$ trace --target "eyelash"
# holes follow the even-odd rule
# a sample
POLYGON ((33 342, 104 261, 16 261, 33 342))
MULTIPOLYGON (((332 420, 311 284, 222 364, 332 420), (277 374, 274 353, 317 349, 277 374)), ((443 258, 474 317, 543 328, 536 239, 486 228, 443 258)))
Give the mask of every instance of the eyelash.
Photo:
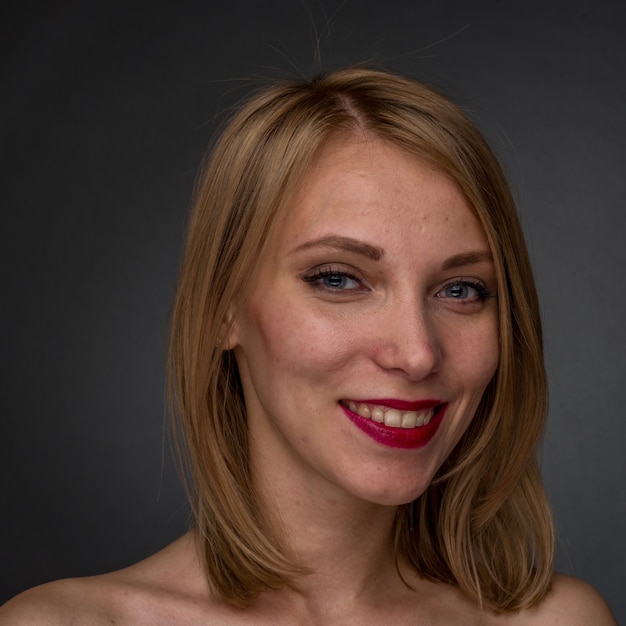
MULTIPOLYGON (((491 291, 480 281, 463 278, 455 279, 442 287, 442 289, 437 292, 437 297, 443 297, 438 295, 442 292, 452 287, 468 287, 474 289, 477 294, 476 299, 482 302, 488 299, 495 298, 495 293, 491 291)), ((458 298, 459 302, 471 302, 476 300, 473 298, 458 298)), ((457 300, 457 298, 451 298, 453 300, 457 300)))
POLYGON ((319 267, 313 274, 300 275, 302 280, 316 288, 328 291, 340 293, 343 292, 352 292, 357 290, 355 289, 343 289, 339 287, 333 287, 321 284, 325 278, 337 277, 343 280, 345 279, 355 281, 362 287, 362 280, 351 272, 344 270, 333 269, 331 266, 319 267))
MULTIPOLYGON (((353 273, 344 269, 336 269, 329 265, 317 268, 312 274, 306 274, 299 276, 303 281, 317 289, 337 294, 346 293, 352 293, 366 289, 361 279, 353 273), (357 282, 360 288, 346 288, 342 286, 334 286, 324 285, 322 280, 333 277, 341 281, 349 280, 357 282)), ((453 301, 457 301, 462 304, 470 304, 478 302, 483 302, 488 299, 495 298, 495 293, 489 290, 481 281, 464 278, 455 278, 443 286, 434 297, 441 298, 446 297, 453 301), (443 296, 439 294, 453 287, 469 288, 475 290, 476 296, 464 298, 456 298, 449 296, 443 296)))

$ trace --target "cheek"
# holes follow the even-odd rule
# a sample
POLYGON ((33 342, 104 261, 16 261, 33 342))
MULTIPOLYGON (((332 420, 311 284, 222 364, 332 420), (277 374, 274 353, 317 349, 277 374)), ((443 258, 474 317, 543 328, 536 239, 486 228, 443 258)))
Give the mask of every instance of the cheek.
POLYGON ((271 361, 273 366, 288 369, 293 375, 318 373, 320 376, 339 370, 349 359, 359 341, 354 331, 344 325, 332 322, 326 317, 316 316, 312 310, 306 307, 281 307, 274 305, 269 307, 251 307, 248 314, 249 321, 247 326, 255 337, 254 342, 258 351, 271 361))
POLYGON ((494 329, 494 332, 481 341, 476 347, 474 351, 474 357, 472 361, 476 374, 476 381, 478 386, 482 387, 481 393, 490 381, 495 373, 499 362, 499 343, 497 333, 494 329))
POLYGON ((466 328, 462 333, 458 329, 448 334, 446 341, 446 359, 450 362, 458 380, 462 382, 466 390, 480 396, 492 378, 496 371, 499 361, 499 341, 496 317, 483 320, 473 328, 466 328))
POLYGON ((320 368, 332 368, 345 349, 345 342, 337 328, 322 319, 317 319, 308 312, 297 307, 287 306, 266 306, 250 309, 248 327, 253 332, 245 334, 256 336, 256 344, 276 366, 289 368, 295 373, 303 369, 320 368))

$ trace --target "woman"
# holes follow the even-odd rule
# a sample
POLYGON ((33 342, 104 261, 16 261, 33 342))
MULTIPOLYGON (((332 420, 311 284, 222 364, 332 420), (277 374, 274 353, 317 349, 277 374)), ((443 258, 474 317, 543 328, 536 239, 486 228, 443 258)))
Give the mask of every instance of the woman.
POLYGON ((174 313, 170 365, 172 401, 181 453, 185 459, 195 524, 191 532, 155 556, 127 569, 98 577, 47 584, 6 604, 0 623, 56 624, 77 623, 512 624, 615 624, 609 610, 597 593, 582 583, 552 573, 553 530, 537 466, 536 449, 544 425, 546 388, 537 301, 528 257, 510 193, 497 162, 474 125, 452 104, 421 84, 379 71, 352 67, 305 84, 284 82, 264 90, 241 108, 224 131, 200 179, 174 313))

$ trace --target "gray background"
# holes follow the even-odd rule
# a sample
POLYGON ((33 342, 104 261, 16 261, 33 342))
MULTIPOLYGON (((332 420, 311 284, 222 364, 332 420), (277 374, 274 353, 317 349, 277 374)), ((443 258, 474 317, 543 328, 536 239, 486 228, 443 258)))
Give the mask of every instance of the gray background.
POLYGON ((187 513, 169 450, 163 398, 163 378, 168 319, 191 188, 203 150, 227 108, 247 92, 252 78, 289 72, 312 76, 318 46, 324 69, 369 60, 434 83, 461 104, 485 131, 505 165, 522 214, 542 297, 551 397, 550 419, 544 450, 544 472, 559 531, 558 569, 590 581, 605 595, 619 619, 626 621, 625 472, 626 402, 624 309, 626 162, 626 11, 619 1, 356 1, 307 0, 286 2, 154 2, 26 3, 0 17, 1 40, 2 311, 1 564, 1 600, 27 587, 54 578, 95 573, 127 565, 161 547, 186 529, 187 513))

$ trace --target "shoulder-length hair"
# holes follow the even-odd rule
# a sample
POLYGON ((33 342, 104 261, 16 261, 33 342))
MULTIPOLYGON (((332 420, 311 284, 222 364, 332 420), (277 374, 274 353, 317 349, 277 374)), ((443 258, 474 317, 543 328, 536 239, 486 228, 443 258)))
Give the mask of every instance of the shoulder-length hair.
POLYGON ((219 138, 199 178, 173 316, 169 368, 170 393, 178 443, 185 460, 195 528, 208 579, 222 597, 243 608, 261 591, 295 585, 305 569, 288 553, 277 530, 259 506, 250 476, 245 405, 234 355, 219 344, 228 332, 235 304, 247 295, 273 228, 317 153, 332 138, 356 133, 389 141, 442 171, 455 182, 485 231, 497 274, 500 358, 497 371, 487 388, 472 423, 427 490, 415 502, 399 507, 394 530, 396 557, 403 556, 423 578, 452 584, 496 610, 511 611, 538 603, 548 591, 552 572, 554 539, 551 518, 537 465, 537 449, 546 414, 546 386, 538 303, 528 255, 512 197, 499 164, 477 128, 453 103, 421 83, 382 71, 356 67, 334 72, 309 82, 279 82, 250 98, 234 115, 219 138))

